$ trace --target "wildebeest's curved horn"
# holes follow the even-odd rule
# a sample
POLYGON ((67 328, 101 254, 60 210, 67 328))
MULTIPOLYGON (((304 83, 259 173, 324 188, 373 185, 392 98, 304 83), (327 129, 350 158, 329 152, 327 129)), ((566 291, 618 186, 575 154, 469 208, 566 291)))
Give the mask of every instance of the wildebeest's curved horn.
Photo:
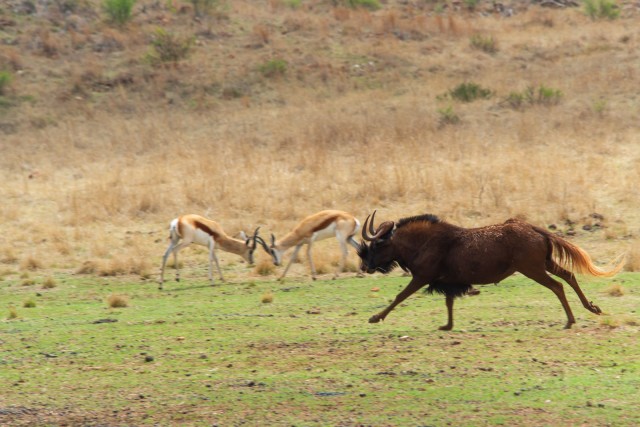
MULTIPOLYGON (((367 217, 362 228, 361 234, 363 239, 367 241, 369 241, 373 240, 373 239, 369 237, 367 230, 369 221, 371 217, 371 214, 367 216, 367 217)), ((372 227, 368 226, 372 233, 373 231, 372 227)), ((372 220, 371 225, 373 222, 372 220)), ((374 213, 375 215, 375 210, 374 213)))
POLYGON ((365 221, 362 231, 362 236, 364 240, 369 241, 373 241, 388 233, 394 226, 394 221, 386 221, 381 224, 378 229, 374 231, 374 219, 376 211, 374 211, 365 221))
POLYGON ((375 209, 371 216, 371 221, 369 225, 369 234, 373 235, 375 232, 374 225, 375 215, 377 211, 375 209))

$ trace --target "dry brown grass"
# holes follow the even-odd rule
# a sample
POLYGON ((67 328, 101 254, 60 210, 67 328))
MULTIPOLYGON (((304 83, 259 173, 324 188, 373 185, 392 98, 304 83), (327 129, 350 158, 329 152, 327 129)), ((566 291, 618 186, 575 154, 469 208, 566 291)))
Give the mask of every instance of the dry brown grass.
POLYGON ((272 303, 274 299, 274 297, 273 293, 269 292, 264 294, 263 294, 261 298, 261 302, 264 304, 272 303))
POLYGON ((620 284, 616 283, 612 283, 612 284, 607 287, 607 288, 603 290, 603 293, 605 293, 610 296, 616 297, 620 297, 624 295, 625 293, 625 289, 620 284))
POLYGON ((127 296, 123 295, 115 294, 110 294, 107 299, 107 303, 110 308, 124 308, 128 307, 129 303, 129 300, 127 296))
POLYGON ((56 287, 58 285, 53 277, 48 277, 43 281, 42 288, 45 289, 52 289, 56 287))
MULTIPOLYGON (((634 66, 640 58, 634 43, 640 36, 635 14, 615 22, 593 22, 574 9, 561 14, 533 7, 507 19, 467 14, 432 15, 391 0, 379 13, 318 5, 293 11, 276 3, 264 8, 239 0, 221 15, 197 23, 168 9, 152 9, 136 17, 136 25, 120 30, 89 24, 67 38, 46 28, 27 31, 38 43, 0 50, 0 59, 20 67, 30 63, 30 71, 13 82, 16 93, 35 97, 39 102, 21 104, 0 122, 1 129, 18 129, 2 135, 0 229, 1 263, 20 263, 23 269, 66 268, 89 274, 151 276, 166 248, 167 222, 180 213, 198 213, 216 219, 231 233, 261 225, 262 234, 282 235, 304 216, 323 208, 349 210, 362 220, 375 208, 385 220, 429 211, 463 226, 478 226, 520 215, 539 225, 575 223, 576 241, 592 243, 595 258, 609 258, 625 249, 623 239, 639 233, 640 143, 637 126, 638 108, 632 96, 640 84, 640 75, 634 66), (178 67, 150 67, 142 60, 149 48, 148 37, 158 19, 180 34, 201 34, 190 58, 178 67), (509 93, 541 84, 564 92, 560 104, 513 110, 501 102, 509 93), (463 81, 472 81, 496 91, 495 98, 464 104, 436 99, 463 81), (262 77, 256 67, 274 57, 289 63, 287 77, 276 80, 262 77), (499 51, 490 55, 469 46, 471 34, 491 35, 500 45, 499 51), (461 119, 460 124, 440 127, 438 110, 450 104, 461 119), (595 211, 605 217, 607 226, 588 232, 581 229, 595 211), (119 55, 98 55, 94 43, 119 55)), ((313 251, 319 269, 333 270, 334 244, 313 251)), ((305 261, 298 274, 309 274, 305 261)), ((632 256, 627 268, 637 270, 632 256)))

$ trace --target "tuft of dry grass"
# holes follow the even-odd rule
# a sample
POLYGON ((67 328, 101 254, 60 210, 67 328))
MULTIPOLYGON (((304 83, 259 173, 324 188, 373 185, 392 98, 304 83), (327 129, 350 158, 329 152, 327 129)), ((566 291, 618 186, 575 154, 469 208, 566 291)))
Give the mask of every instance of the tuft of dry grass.
POLYGON ((18 261, 18 257, 16 256, 11 248, 4 248, 2 254, 2 256, 0 256, 0 262, 4 264, 13 264, 17 262, 18 261))
POLYGON ((42 288, 45 289, 52 289, 56 287, 58 285, 57 284, 54 278, 50 276, 43 281, 42 288))
POLYGON ((269 260, 265 259, 258 262, 256 264, 253 270, 254 272, 255 273, 261 276, 269 276, 274 274, 275 272, 275 267, 273 263, 269 258, 269 260))
POLYGON ((129 303, 128 297, 124 295, 116 294, 110 294, 107 299, 107 303, 110 308, 124 308, 128 307, 129 303))
POLYGON ((36 303, 33 299, 29 299, 25 301, 24 300, 23 307, 26 308, 34 308, 36 307, 36 303))
POLYGON ((7 317, 7 319, 11 320, 19 318, 17 310, 15 307, 10 307, 9 309, 9 313, 7 317))
POLYGON ((625 290, 620 284, 616 283, 611 283, 607 288, 603 290, 603 293, 613 297, 620 297, 624 295, 625 294, 625 290))
POLYGON ((80 267, 76 270, 76 274, 93 274, 97 272, 99 267, 97 262, 92 260, 87 260, 89 261, 84 261, 80 267))
POLYGON ((640 271, 640 242, 636 241, 630 248, 626 255, 625 271, 636 272, 640 271))
POLYGON ((635 317, 628 315, 617 315, 615 316, 611 315, 607 315, 600 318, 600 325, 613 329, 621 327, 626 325, 631 326, 636 326, 640 323, 638 321, 635 317))
POLYGON ((274 299, 274 296, 272 292, 268 292, 264 294, 263 294, 261 298, 261 301, 263 304, 272 303, 274 299))
POLYGON ((39 257, 36 257, 32 255, 29 255, 24 258, 21 261, 20 265, 22 270, 35 271, 43 268, 43 264, 39 257))

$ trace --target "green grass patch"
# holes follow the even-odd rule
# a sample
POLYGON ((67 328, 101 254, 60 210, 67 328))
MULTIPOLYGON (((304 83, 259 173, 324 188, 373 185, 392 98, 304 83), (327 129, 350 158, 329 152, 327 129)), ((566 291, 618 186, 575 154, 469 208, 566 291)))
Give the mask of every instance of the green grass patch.
POLYGON ((621 297, 603 292, 613 281, 582 281, 583 292, 609 315, 624 316, 635 321, 607 322, 583 309, 575 293, 564 286, 578 323, 570 330, 563 330, 566 319, 559 301, 549 290, 517 275, 497 285, 480 287, 481 295, 456 300, 454 330, 446 333, 436 329, 447 321, 444 297, 417 293, 391 313, 383 324, 368 324, 367 319, 387 305, 408 282, 410 278, 378 276, 311 281, 307 279, 263 280, 247 283, 237 280, 211 287, 206 280, 173 282, 168 291, 158 291, 155 283, 86 276, 57 276, 57 287, 38 293, 10 277, 0 283, 0 299, 6 307, 18 307, 26 299, 33 299, 39 307, 0 321, 0 365, 3 377, 0 425, 54 425, 71 420, 78 424, 151 425, 448 425, 639 425, 637 390, 640 385, 640 360, 637 356, 638 314, 640 303, 640 274, 627 273, 613 280, 628 289, 621 297), (103 303, 111 295, 125 295, 136 303, 125 309, 112 309, 103 303), (372 288, 379 288, 378 298, 370 298, 372 288), (272 295, 268 304, 263 296, 272 295))

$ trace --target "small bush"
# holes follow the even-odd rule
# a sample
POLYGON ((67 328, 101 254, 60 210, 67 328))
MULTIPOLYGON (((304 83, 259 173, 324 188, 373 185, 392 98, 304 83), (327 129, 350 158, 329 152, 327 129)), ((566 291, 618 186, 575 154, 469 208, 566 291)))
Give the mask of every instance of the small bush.
POLYGON ((52 289, 56 287, 57 285, 55 281, 52 277, 47 277, 44 281, 42 286, 44 290, 45 289, 52 289))
POLYGON ((126 296, 122 295, 115 294, 111 294, 107 299, 107 302, 110 308, 123 308, 128 307, 128 299, 126 296))
POLYGON ((150 62, 158 62, 167 63, 171 62, 176 63, 181 60, 186 58, 189 54, 195 41, 194 37, 180 37, 170 32, 168 32, 162 29, 157 29, 154 35, 151 43, 154 51, 149 56, 150 62))
POLYGON ((287 70, 288 65, 286 61, 282 59, 273 59, 259 66, 259 70, 261 74, 265 77, 272 78, 272 77, 281 76, 285 74, 287 70))
POLYGON ((301 4, 302 4, 302 0, 285 0, 285 5, 290 8, 292 9, 296 9, 300 8, 301 4))
POLYGON ((463 83, 450 90, 447 94, 447 97, 464 102, 471 102, 478 99, 487 99, 491 97, 493 93, 490 89, 486 89, 475 83, 463 83))
POLYGON ((473 35, 470 40, 471 47, 475 49, 480 50, 486 53, 493 54, 498 51, 496 40, 491 36, 473 35))
POLYGON ((19 318, 18 317, 18 313, 16 308, 14 307, 10 307, 9 309, 9 313, 7 319, 11 319, 10 320, 19 318))
POLYGON ((32 256, 28 256, 28 257, 22 260, 21 263, 21 267, 23 270, 27 270, 34 271, 42 268, 42 262, 38 259, 32 256))
POLYGON ((452 106, 448 106, 448 107, 437 110, 440 116, 439 121, 440 126, 448 125, 454 125, 460 123, 460 118, 454 111, 452 106))
POLYGON ((76 270, 76 274, 91 274, 95 273, 98 269, 98 264, 94 261, 86 261, 76 270))
POLYGON ((355 9, 356 8, 364 8, 373 11, 380 9, 381 5, 379 0, 333 0, 334 6, 343 6, 355 9))
POLYGON ((268 293, 263 294, 261 298, 261 302, 265 304, 270 303, 272 303, 274 299, 274 295, 270 292, 266 292, 268 293))
POLYGON ((550 88, 540 85, 537 89, 533 87, 529 87, 522 92, 511 92, 504 101, 515 110, 521 108, 527 105, 554 105, 559 103, 563 96, 562 92, 556 89, 550 88))
POLYGON ((275 267, 272 261, 270 260, 263 260, 256 264, 255 269, 254 267, 254 272, 261 276, 267 276, 272 275, 275 271, 275 267))
POLYGON ((613 283, 604 290, 603 292, 610 296, 616 297, 620 297, 624 295, 625 294, 625 290, 620 284, 614 283, 613 283))
POLYGON ((583 2, 585 14, 592 19, 608 19, 612 20, 618 18, 620 14, 620 10, 615 0, 584 0, 583 2))
POLYGON ((23 304, 23 307, 26 308, 35 308, 36 306, 36 302, 32 299, 28 299, 30 300, 26 300, 23 304))
POLYGON ((130 20, 132 16, 132 10, 136 0, 104 0, 103 6, 105 11, 108 16, 108 20, 112 23, 122 26, 130 20))
POLYGON ((8 87, 13 79, 13 77, 11 73, 7 71, 0 71, 0 96, 2 96, 6 95, 8 87))

